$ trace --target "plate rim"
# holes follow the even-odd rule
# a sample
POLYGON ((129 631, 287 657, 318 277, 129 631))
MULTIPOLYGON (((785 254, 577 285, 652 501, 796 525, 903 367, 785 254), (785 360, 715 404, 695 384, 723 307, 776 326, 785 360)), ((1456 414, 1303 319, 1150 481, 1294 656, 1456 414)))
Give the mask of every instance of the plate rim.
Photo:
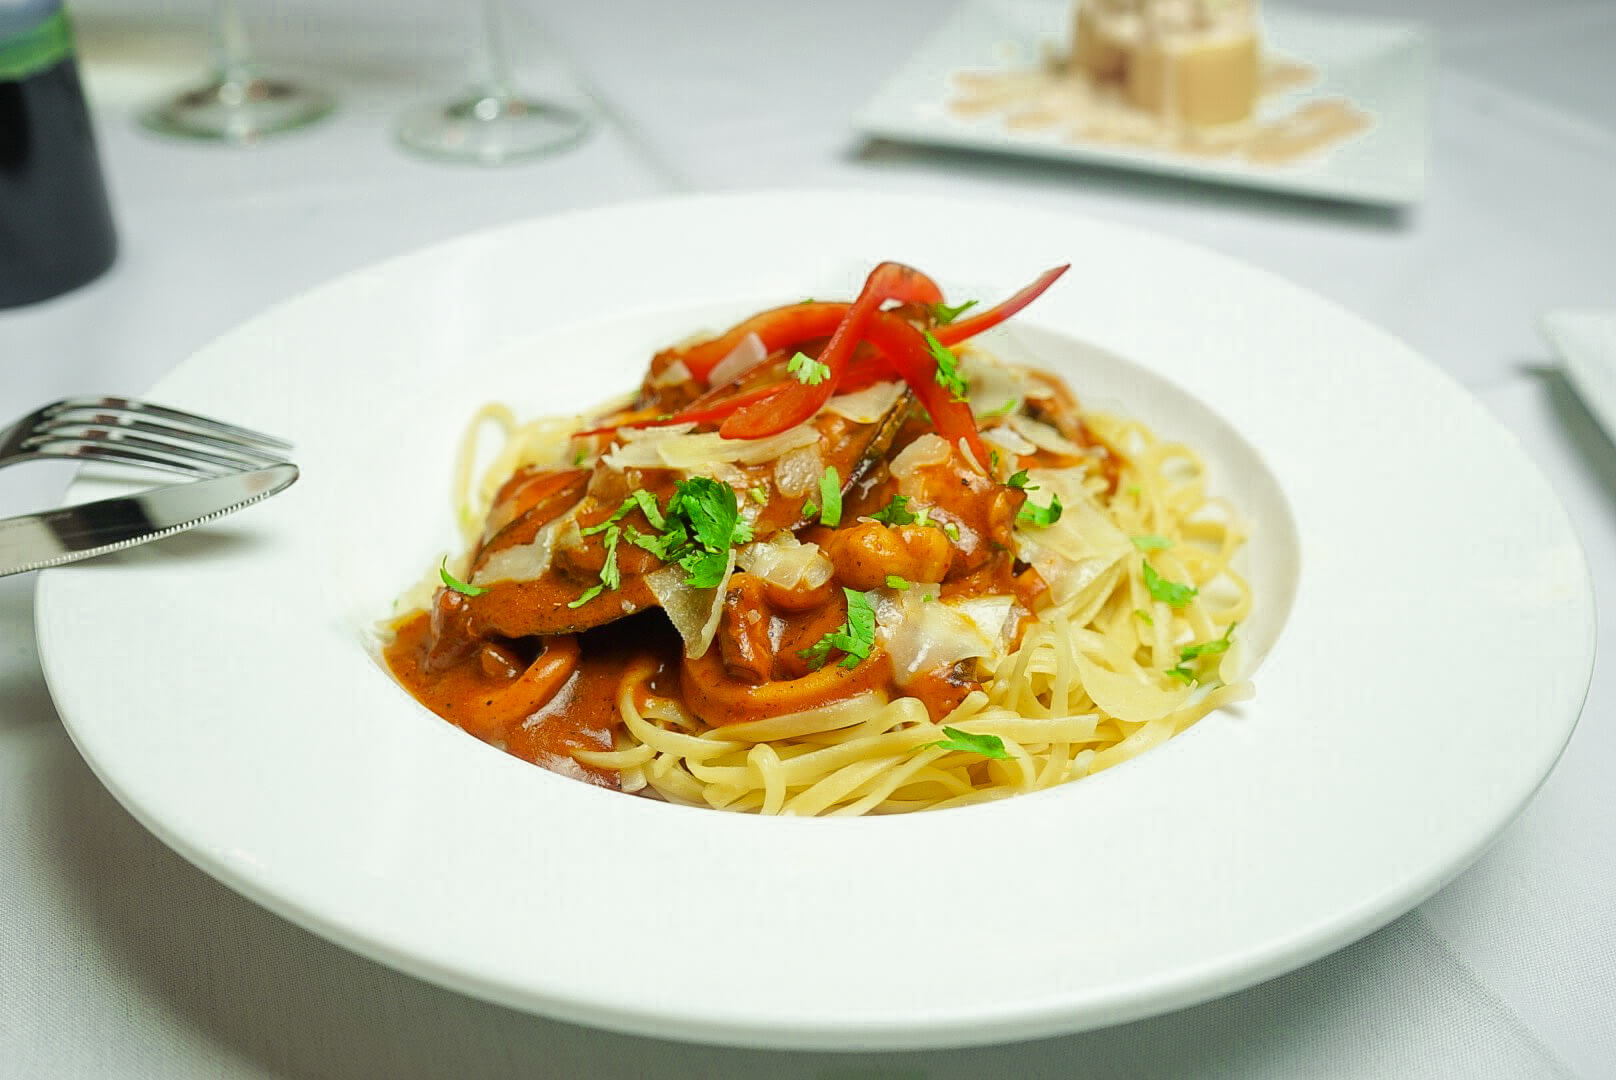
MULTIPOLYGON (((1529 792, 1466 851, 1453 855, 1443 874, 1388 890, 1377 904, 1318 928, 1315 934, 1275 945, 1267 956, 1236 963, 1187 981, 1181 972, 1162 978, 1178 990, 1145 986, 1125 1002, 1113 1000, 1111 1008, 1078 1008, 1086 1019, 1073 1024, 1073 1002, 1052 1002, 1039 1011, 1022 1006, 994 1020, 978 1015, 974 1029, 938 1031, 946 1016, 894 1023, 890 1017, 862 1027, 783 1027, 777 1022, 745 1023, 736 1018, 694 1031, 684 1026, 691 1018, 664 1013, 644 1013, 605 1001, 584 1002, 575 995, 506 987, 452 971, 368 937, 360 930, 303 908, 252 877, 242 866, 220 861, 216 853, 203 850, 141 804, 82 740, 79 726, 63 708, 63 720, 76 746, 104 785, 143 825, 197 866, 258 903, 327 938, 385 964, 478 997, 571 1020, 638 1033, 694 1041, 785 1048, 832 1048, 852 1037, 869 1047, 902 1048, 980 1044, 1071 1031, 1150 1015, 1238 989, 1307 962, 1378 927, 1439 888, 1484 850, 1511 821, 1543 782, 1575 729, 1575 714, 1529 792)), ((189 365, 203 365, 212 351, 253 326, 265 324, 316 294, 337 291, 342 283, 384 272, 402 261, 439 256, 517 230, 552 225, 554 217, 496 226, 356 270, 270 308, 197 352, 158 382, 160 387, 189 365)), ((623 212, 689 211, 696 203, 722 207, 746 200, 783 203, 799 198, 892 205, 916 201, 908 197, 838 192, 769 194, 676 196, 559 215, 559 219, 611 219, 623 212)), ((1339 316, 1369 329, 1460 390, 1464 388, 1407 346, 1338 305, 1263 270, 1177 240, 1110 223, 1089 223, 1123 236, 1151 236, 1151 243, 1208 254, 1333 309, 1339 316)), ((55 701, 74 698, 75 688, 60 683, 60 651, 51 619, 58 582, 70 580, 54 571, 39 576, 35 618, 42 666, 55 701)), ((1591 679, 1595 624, 1592 604, 1585 604, 1585 666, 1576 713, 1580 712, 1591 679)), ((1562 527, 1581 553, 1581 543, 1553 492, 1562 527)), ((928 196, 920 201, 979 207, 997 205, 928 196)), ((1520 461, 1548 491, 1540 472, 1516 446, 1520 461)), ((1054 213, 1018 210, 1019 214, 1055 219, 1054 213)), ((1580 563, 1584 585, 1591 581, 1585 555, 1580 563)))

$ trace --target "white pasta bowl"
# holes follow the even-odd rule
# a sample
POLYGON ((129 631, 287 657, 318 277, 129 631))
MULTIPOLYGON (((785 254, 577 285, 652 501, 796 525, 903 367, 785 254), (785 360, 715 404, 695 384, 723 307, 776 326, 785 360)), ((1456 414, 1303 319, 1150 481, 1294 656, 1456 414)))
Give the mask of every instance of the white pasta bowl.
POLYGON ((1120 1022, 1206 999, 1301 965, 1378 927, 1422 900, 1476 857, 1526 803, 1570 737, 1591 671, 1593 612, 1587 569, 1563 511, 1511 438, 1455 383, 1394 339, 1318 297, 1224 257, 1117 226, 989 204, 842 194, 778 193, 657 201, 513 224, 359 271, 257 317, 177 367, 149 396, 293 437, 304 479, 283 497, 202 533, 41 576, 37 609, 42 662, 63 718, 86 760, 132 814, 199 867, 275 911, 361 954, 470 994, 572 1021, 684 1039, 783 1047, 911 1047, 1005 1041, 1120 1022), (1204 452, 1217 488, 1255 523, 1246 565, 1258 601, 1248 634, 1256 695, 1130 762, 1061 788, 976 807, 874 820, 768 819, 679 807, 591 787, 499 754, 420 708, 371 658, 369 631, 399 590, 456 543, 446 504, 454 444, 466 416, 491 397, 529 414, 572 411, 630 386, 654 348, 776 302, 852 293, 871 264, 890 257, 922 267, 956 296, 1003 296, 1051 264, 1074 262, 1065 281, 1016 319, 1018 342, 1091 401, 1123 410, 1204 452))

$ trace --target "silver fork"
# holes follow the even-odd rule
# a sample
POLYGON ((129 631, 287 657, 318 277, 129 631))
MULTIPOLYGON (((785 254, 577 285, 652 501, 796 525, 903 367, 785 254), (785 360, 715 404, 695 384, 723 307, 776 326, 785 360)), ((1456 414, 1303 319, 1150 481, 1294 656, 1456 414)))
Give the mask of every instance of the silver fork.
POLYGON ((44 459, 76 459, 171 472, 193 477, 207 477, 267 467, 287 460, 284 454, 292 445, 282 439, 203 416, 121 397, 84 397, 60 400, 36 410, 0 432, 0 468, 22 461, 44 459))

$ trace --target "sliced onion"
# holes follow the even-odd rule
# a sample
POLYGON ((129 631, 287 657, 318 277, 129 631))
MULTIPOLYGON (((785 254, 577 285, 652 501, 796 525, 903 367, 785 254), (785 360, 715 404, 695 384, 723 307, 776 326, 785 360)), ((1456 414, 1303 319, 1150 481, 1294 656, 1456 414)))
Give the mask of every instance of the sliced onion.
POLYGON ((825 404, 824 409, 860 424, 871 424, 882 420, 893 408, 903 391, 902 386, 898 382, 883 381, 855 392, 832 397, 825 404))
POLYGON ((748 573, 789 591, 794 591, 800 588, 815 589, 827 582, 835 571, 833 565, 816 543, 799 541, 788 532, 781 532, 766 542, 755 542, 739 550, 737 564, 748 573))
POLYGON ((720 386, 732 381, 766 359, 768 351, 760 337, 755 333, 748 333, 731 351, 714 366, 709 375, 708 386, 720 386))

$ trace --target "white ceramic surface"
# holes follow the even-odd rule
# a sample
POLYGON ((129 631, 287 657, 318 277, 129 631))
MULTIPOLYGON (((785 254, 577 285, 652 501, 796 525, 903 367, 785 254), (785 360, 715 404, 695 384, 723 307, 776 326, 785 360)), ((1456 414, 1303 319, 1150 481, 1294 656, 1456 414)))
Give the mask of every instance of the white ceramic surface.
POLYGON ((1616 442, 1616 310, 1567 310, 1547 311, 1541 320, 1544 332, 1562 358, 1565 372, 1581 398, 1612 440, 1616 442))
POLYGON ((1038 62, 1044 48, 1064 52, 1071 46, 1071 0, 969 0, 951 12, 860 111, 855 123, 866 135, 988 152, 1020 154, 1092 165, 1101 165, 1340 200, 1395 205, 1416 203, 1424 196, 1429 101, 1427 49, 1423 33, 1415 24, 1294 12, 1270 5, 1263 8, 1264 42, 1269 52, 1308 64, 1320 72, 1315 84, 1265 99, 1260 116, 1288 112, 1304 101, 1342 95, 1374 115, 1375 126, 1361 135, 1292 164, 1275 166, 1068 138, 1056 131, 1009 130, 1000 115, 963 118, 946 109, 955 73, 1026 68, 1038 62))
POLYGON ((657 201, 537 220, 485 232, 352 274, 250 321, 179 366, 150 396, 293 437, 304 479, 288 493, 210 530, 42 576, 36 608, 42 662, 61 714, 85 759, 130 812, 197 865, 284 916, 384 963, 491 1000, 601 1026, 696 1040, 821 1048, 928 1046, 1009 1040, 1112 1023, 1205 999, 1298 966, 1375 928, 1426 897, 1483 850, 1544 779, 1572 730, 1591 670, 1593 610, 1586 565, 1561 508, 1511 438, 1456 384, 1395 340, 1331 304, 1253 268, 1170 240, 1065 215, 929 198, 778 193, 657 201), (1262 516, 1251 562, 1273 614, 1255 699, 1098 778, 988 806, 881 820, 768 820, 664 805, 584 786, 492 751, 419 708, 367 657, 364 628, 453 536, 445 505, 452 441, 473 404, 497 396, 525 410, 564 411, 618 390, 668 338, 775 301, 852 292, 873 261, 896 257, 930 271, 952 296, 1003 296, 1047 266, 1081 256, 1065 280, 1019 318, 1022 344, 1046 352, 1082 395, 1109 397, 1210 453, 1222 488, 1262 516))

